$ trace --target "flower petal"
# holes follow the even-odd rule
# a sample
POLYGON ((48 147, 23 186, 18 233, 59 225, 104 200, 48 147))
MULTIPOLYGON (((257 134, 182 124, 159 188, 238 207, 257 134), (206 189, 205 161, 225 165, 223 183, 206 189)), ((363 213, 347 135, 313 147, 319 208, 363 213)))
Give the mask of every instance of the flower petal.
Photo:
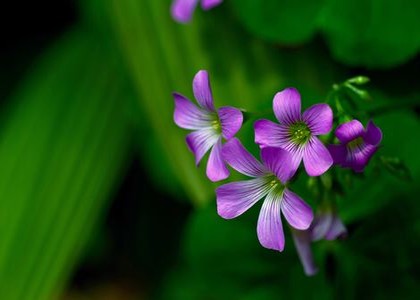
POLYGON ((378 146, 382 139, 382 132, 379 127, 378 127, 371 121, 369 121, 365 135, 364 139, 367 143, 372 145, 374 146, 378 146))
POLYGON ((206 128, 211 126, 212 117, 209 112, 203 110, 199 108, 186 98, 179 94, 173 92, 173 96, 175 101, 174 122, 180 127, 186 129, 194 130, 206 128))
POLYGON ((336 136, 341 142, 346 143, 364 135, 364 129, 362 124, 357 120, 353 120, 339 125, 336 129, 335 134, 336 136))
POLYGON ((291 154, 287 151, 280 148, 270 147, 266 147, 261 150, 261 157, 264 164, 268 170, 275 174, 278 179, 283 183, 286 183, 294 174, 296 170, 292 163, 292 158, 291 154))
POLYGON ((174 0, 172 5, 171 8, 171 13, 173 18, 177 21, 182 23, 186 23, 190 21, 193 13, 199 0, 174 0))
POLYGON ((205 154, 211 147, 217 143, 219 136, 211 127, 206 129, 202 129, 193 132, 187 135, 186 140, 188 146, 195 156, 195 161, 197 166, 205 154))
POLYGON ((202 0, 201 3, 201 5, 204 10, 208 10, 222 3, 224 1, 222 0, 202 0))
POLYGON ((255 143, 259 145, 261 148, 266 147, 282 147, 289 142, 288 135, 288 131, 286 126, 278 124, 268 120, 262 119, 263 120, 258 120, 254 123, 255 137, 255 143))
POLYGON ((300 260, 304 269, 304 271, 307 276, 311 276, 315 275, 318 271, 318 269, 315 264, 313 256, 311 249, 311 244, 310 235, 308 231, 300 231, 292 229, 292 234, 295 246, 300 260))
POLYGON ((345 163, 347 154, 347 149, 345 145, 328 145, 327 148, 333 160, 334 164, 342 165, 345 163))
POLYGON ((257 232, 258 238, 262 246, 266 248, 275 250, 279 251, 283 251, 285 242, 283 230, 280 213, 280 197, 272 190, 267 196, 262 206, 259 216, 257 228, 257 232))
POLYGON ((233 138, 226 143, 225 143, 222 150, 222 154, 223 158, 232 168, 241 173, 248 176, 253 177, 258 177, 262 176, 268 172, 268 170, 248 152, 237 138, 233 138))
POLYGON ((218 109, 218 114, 220 121, 221 124, 223 137, 226 139, 230 139, 231 138, 238 132, 242 125, 243 120, 243 116, 241 111, 237 108, 231 107, 225 106, 227 107, 222 107, 218 109))
POLYGON ((226 219, 232 219, 242 214, 251 207, 259 200, 265 196, 269 192, 270 186, 265 178, 255 178, 250 180, 234 182, 222 185, 216 189, 217 212, 220 216, 226 219))
POLYGON ((315 135, 326 134, 331 131, 332 127, 333 119, 333 114, 332 110, 329 105, 325 104, 315 104, 309 108, 303 113, 302 117, 305 122, 308 126, 314 136, 315 135))
POLYGON ((299 230, 303 230, 308 229, 312 222, 314 217, 313 212, 310 206, 305 202, 297 195, 286 188, 283 193, 283 197, 281 203, 281 210, 284 216, 290 225, 294 228, 299 230))
POLYGON ((217 142, 213 147, 210 153, 210 155, 207 164, 206 172, 207 176, 210 180, 214 182, 226 179, 229 175, 229 171, 226 166, 222 158, 221 149, 222 151, 222 142, 220 137, 217 142))
POLYGON ((209 111, 214 112, 215 112, 215 108, 213 103, 213 99, 212 92, 209 79, 208 72, 204 70, 200 70, 195 76, 193 80, 193 92, 196 99, 201 107, 204 108, 209 111))
POLYGON ((328 240, 334 240, 338 238, 343 237, 347 235, 347 230, 346 228, 339 217, 335 214, 332 220, 330 227, 328 231, 325 235, 325 239, 328 240))
POLYGON ((349 167, 353 169, 354 171, 358 172, 362 172, 375 152, 377 151, 378 147, 368 144, 364 143, 360 145, 353 149, 348 149, 347 153, 346 162, 341 166, 345 167, 349 167))
POLYGON ((329 230, 331 226, 333 219, 333 217, 332 212, 322 212, 324 213, 317 214, 314 219, 313 224, 312 222, 310 233, 311 231, 311 238, 313 241, 317 241, 323 239, 329 230))
POLYGON ((303 154, 303 160, 306 172, 310 176, 317 176, 321 175, 329 169, 333 163, 333 160, 329 152, 322 142, 316 137, 312 137, 305 146, 303 154))
POLYGON ((274 98, 273 103, 273 110, 276 117, 279 122, 288 125, 300 121, 301 117, 301 98, 299 92, 294 88, 287 88, 282 91, 277 93, 274 98))

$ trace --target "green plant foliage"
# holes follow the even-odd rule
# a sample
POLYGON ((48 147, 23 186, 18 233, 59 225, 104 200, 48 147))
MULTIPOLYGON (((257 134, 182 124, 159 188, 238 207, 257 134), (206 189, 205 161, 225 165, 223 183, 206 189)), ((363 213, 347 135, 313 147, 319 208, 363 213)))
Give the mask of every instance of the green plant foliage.
POLYGON ((302 1, 286 0, 279 1, 273 0, 264 1, 244 0, 234 0, 232 3, 236 12, 241 20, 248 29, 255 34, 265 39, 283 44, 288 44, 292 45, 306 42, 312 38, 316 31, 317 27, 317 19, 326 1, 327 0, 317 0, 313 1, 309 0, 302 1))
POLYGON ((0 299, 50 299, 55 297, 67 280, 89 237, 94 224, 100 220, 108 205, 108 200, 118 182, 129 153, 129 132, 123 111, 122 99, 131 96, 112 58, 105 55, 106 51, 86 29, 79 29, 70 33, 47 52, 22 84, 10 103, 1 129, 0 156, 1 171, 0 178, 0 299))
POLYGON ((414 0, 395 1, 391 0, 359 0, 355 1, 337 0, 313 1, 285 1, 269 0, 265 1, 241 0, 232 1, 233 8, 246 28, 259 37, 282 44, 292 45, 307 42, 316 32, 320 32, 325 38, 334 57, 345 64, 373 68, 386 68, 398 65, 414 57, 420 48, 420 33, 418 29, 420 25, 420 21, 418 17, 419 2, 414 0))

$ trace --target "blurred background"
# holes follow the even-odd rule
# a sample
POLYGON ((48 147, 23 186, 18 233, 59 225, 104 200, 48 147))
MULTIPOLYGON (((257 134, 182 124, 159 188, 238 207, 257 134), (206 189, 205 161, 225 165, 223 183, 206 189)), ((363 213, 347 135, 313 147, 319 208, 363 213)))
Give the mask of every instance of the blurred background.
MULTIPOLYGON (((418 299, 420 279, 420 204, 419 200, 420 158, 419 86, 420 72, 420 4, 414 0, 299 0, 228 0, 207 13, 197 8, 191 24, 178 24, 169 16, 170 0, 40 0, 36 1, 4 1, 0 14, 0 299, 110 299, 396 299, 418 299), (255 233, 259 204, 238 219, 226 221, 216 215, 214 185, 205 178, 204 164, 197 169, 185 143, 186 131, 176 128, 172 118, 174 106, 171 92, 176 91, 192 98, 191 79, 200 68, 210 72, 216 106, 230 105, 256 112, 270 110, 274 93, 288 86, 298 87, 302 95, 303 107, 324 101, 333 84, 359 74, 371 77, 368 90, 372 100, 357 104, 357 109, 368 114, 382 129, 384 137, 381 149, 364 174, 346 184, 338 203, 340 214, 349 229, 348 239, 342 241, 314 243, 313 248, 320 273, 308 279, 304 274, 290 237, 286 235, 286 250, 280 253, 261 248, 255 233), (399 158, 411 173, 399 174, 400 168, 387 172, 378 166, 381 156, 399 158)), ((251 120, 241 129, 239 136, 255 154, 251 120)), ((311 203, 304 184, 294 188, 311 203)))

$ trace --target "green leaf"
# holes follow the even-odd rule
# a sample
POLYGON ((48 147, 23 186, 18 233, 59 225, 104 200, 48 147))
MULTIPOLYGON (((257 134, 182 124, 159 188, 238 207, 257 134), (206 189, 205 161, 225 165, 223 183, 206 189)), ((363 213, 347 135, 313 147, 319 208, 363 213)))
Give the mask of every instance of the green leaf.
POLYGON ((112 58, 98 40, 86 28, 75 30, 48 50, 29 76, 20 86, 12 100, 1 129, 0 156, 1 171, 0 176, 0 291, 2 299, 53 299, 61 289, 78 259, 94 225, 102 218, 128 158, 129 132, 123 111, 123 102, 129 91, 112 58))
POLYGON ((404 0, 400 1, 388 0, 363 0, 347 1, 342 0, 338 1, 328 1, 323 9, 319 24, 320 28, 323 33, 334 56, 339 60, 349 65, 358 66, 364 66, 372 68, 387 68, 401 64, 414 57, 420 48, 420 31, 416 29, 420 27, 420 21, 418 14, 420 3, 414 0, 404 0))
POLYGON ((265 39, 285 44, 299 44, 309 41, 313 36, 317 29, 317 18, 326 1, 327 0, 317 0, 313 1, 309 0, 302 1, 286 0, 279 1, 275 0, 258 1, 252 0, 233 0, 232 3, 234 10, 247 29, 253 33, 265 39))

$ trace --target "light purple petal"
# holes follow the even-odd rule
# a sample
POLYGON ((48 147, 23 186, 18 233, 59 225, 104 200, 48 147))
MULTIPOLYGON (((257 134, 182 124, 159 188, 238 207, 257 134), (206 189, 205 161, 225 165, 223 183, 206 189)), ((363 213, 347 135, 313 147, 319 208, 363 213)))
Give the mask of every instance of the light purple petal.
POLYGON ((202 107, 208 110, 209 111, 215 112, 215 108, 213 102, 213 98, 210 84, 208 72, 204 70, 200 70, 195 76, 193 80, 193 92, 196 99, 200 105, 202 107))
POLYGON ((201 3, 202 7, 204 10, 208 10, 222 3, 224 1, 222 0, 202 0, 201 3))
POLYGON ((323 239, 329 230, 331 226, 333 220, 333 216, 331 212, 324 212, 315 216, 314 220, 311 226, 310 233, 311 231, 311 238, 313 241, 317 241, 323 239))
POLYGON ((378 127, 371 121, 369 121, 365 135, 364 139, 367 143, 372 145, 374 146, 378 146, 382 139, 382 132, 379 127, 378 127))
POLYGON ((338 238, 343 237, 347 235, 347 230, 346 228, 339 217, 336 215, 334 215, 330 227, 328 231, 325 235, 325 239, 328 240, 333 240, 338 238))
POLYGON ((222 185, 216 189, 217 212, 222 217, 226 219, 232 219, 242 214, 251 207, 259 200, 265 196, 269 192, 270 186, 265 178, 255 178, 250 180, 234 182, 222 185))
POLYGON ((174 0, 171 7, 171 13, 173 18, 177 21, 182 23, 186 23, 190 21, 193 13, 199 0, 174 0))
POLYGON ((262 246, 266 248, 275 250, 279 251, 283 251, 285 242, 283 230, 280 213, 280 202, 281 200, 279 196, 275 194, 272 190, 267 196, 262 206, 259 216, 257 228, 257 232, 258 238, 262 246))
POLYGON ((195 156, 195 161, 197 166, 205 154, 211 147, 217 143, 219 136, 212 128, 209 129, 202 129, 193 132, 187 135, 186 140, 188 146, 195 156))
POLYGON ((306 147, 297 146, 292 143, 290 143, 282 148, 289 152, 291 156, 290 167, 293 171, 294 174, 296 171, 299 167, 302 160, 305 148, 306 147))
POLYGON ((226 179, 229 175, 229 171, 226 166, 222 158, 221 149, 222 151, 222 142, 220 137, 217 142, 213 147, 210 153, 209 159, 208 159, 206 172, 207 176, 210 180, 214 182, 226 179))
POLYGON ((304 112, 302 117, 304 121, 310 129, 312 134, 315 135, 326 134, 332 129, 333 117, 333 113, 330 107, 326 104, 315 104, 309 108, 304 112))
POLYGON ((266 147, 261 150, 261 157, 263 162, 267 169, 273 173, 282 183, 286 183, 294 174, 296 170, 293 165, 291 154, 287 151, 280 148, 270 147, 266 147))
POLYGON ((228 140, 229 139, 233 137, 239 130, 242 126, 243 118, 242 112, 238 109, 233 107, 227 107, 229 106, 225 107, 222 107, 218 109, 218 114, 222 129, 222 133, 224 138, 228 140))
POLYGON ((329 169, 333 163, 333 160, 328 150, 320 140, 316 137, 312 137, 305 146, 303 156, 303 160, 306 172, 310 176, 317 176, 321 175, 329 169))
POLYGON ((308 229, 312 222, 314 217, 313 212, 310 206, 305 202, 297 195, 286 188, 283 193, 283 198, 281 202, 281 210, 284 216, 290 225, 294 228, 299 230, 303 230, 308 229))
POLYGON ((311 249, 311 242, 310 237, 308 231, 300 231, 292 229, 292 234, 295 246, 300 260, 304 269, 304 271, 307 276, 311 276, 315 275, 318 271, 318 269, 315 264, 313 256, 311 249))
POLYGON ((186 98, 180 94, 174 93, 173 96, 175 101, 174 122, 180 127, 186 129, 194 130, 206 128, 211 126, 212 117, 209 112, 199 108, 186 98))
POLYGON ((223 158, 232 168, 241 173, 248 176, 253 177, 259 177, 264 175, 268 173, 268 170, 248 152, 237 138, 233 138, 225 143, 222 150, 222 154, 223 158))
POLYGON ((285 124, 291 124, 301 120, 301 98, 299 92, 294 88, 287 88, 282 91, 277 93, 274 98, 273 103, 273 110, 276 117, 279 122, 285 124))
POLYGON ((288 137, 288 130, 286 126, 278 124, 268 120, 263 119, 261 120, 257 120, 254 125, 255 135, 255 143, 259 145, 261 148, 268 147, 282 147, 288 143, 290 139, 288 137))
POLYGON ((329 151, 334 163, 340 165, 344 164, 346 160, 347 154, 347 149, 345 145, 328 145, 327 148, 329 151))
POLYGON ((341 142, 346 143, 364 135, 364 129, 362 124, 357 120, 353 120, 339 125, 336 129, 335 134, 336 136, 341 142))

